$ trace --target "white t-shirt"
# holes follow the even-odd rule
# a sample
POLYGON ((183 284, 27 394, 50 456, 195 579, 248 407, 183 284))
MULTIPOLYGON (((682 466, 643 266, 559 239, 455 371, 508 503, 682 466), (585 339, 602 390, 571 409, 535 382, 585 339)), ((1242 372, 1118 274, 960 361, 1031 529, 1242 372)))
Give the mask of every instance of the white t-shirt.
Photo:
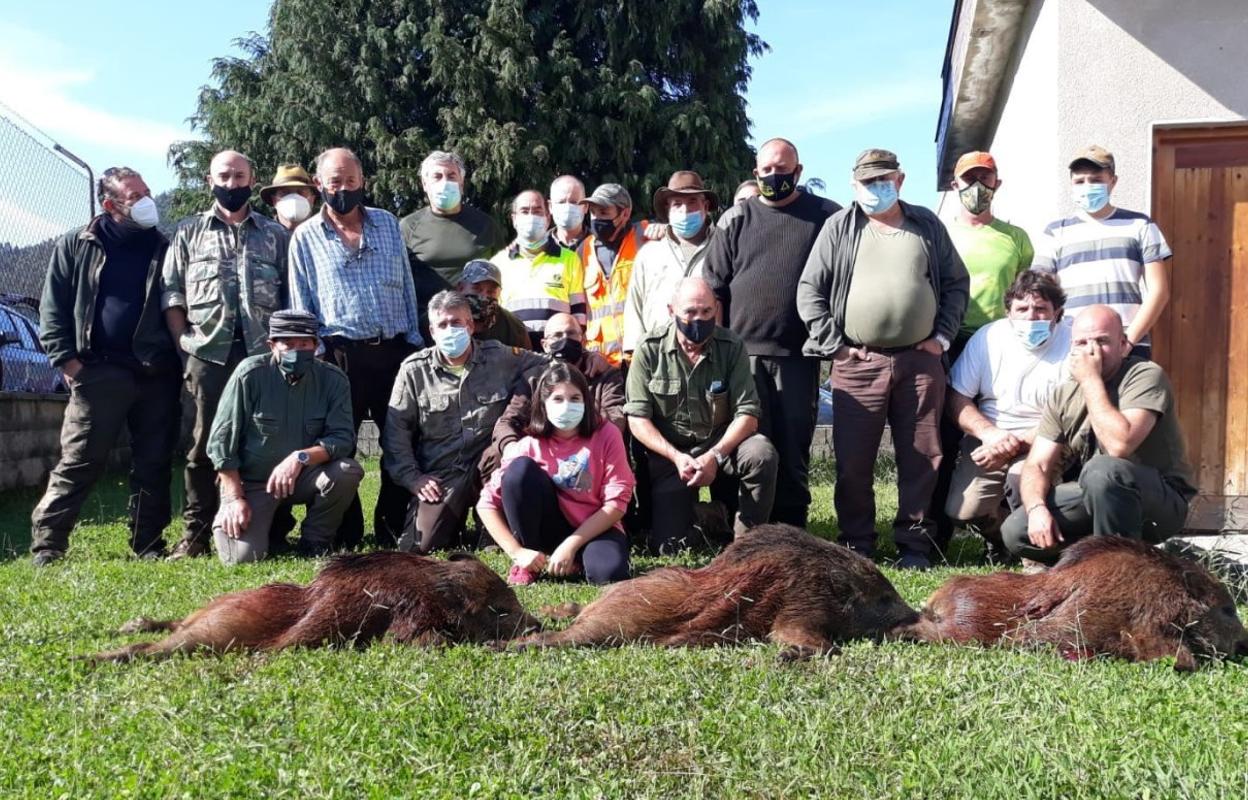
POLYGON ((995 321, 979 329, 972 337, 951 370, 950 387, 959 393, 974 400, 982 414, 1003 430, 1013 433, 1023 432, 1038 425, 1044 405, 1054 388, 1069 376, 1067 360, 1071 345, 1071 323, 1065 319, 1058 324, 1046 344, 1036 350, 1028 350, 1014 333, 1009 319, 995 321))

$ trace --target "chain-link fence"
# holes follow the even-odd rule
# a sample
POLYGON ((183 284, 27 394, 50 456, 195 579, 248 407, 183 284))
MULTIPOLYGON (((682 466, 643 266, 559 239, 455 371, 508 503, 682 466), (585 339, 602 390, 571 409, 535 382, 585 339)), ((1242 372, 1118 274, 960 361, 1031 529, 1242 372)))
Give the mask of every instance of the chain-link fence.
POLYGON ((0 102, 0 389, 11 391, 46 392, 56 389, 60 375, 50 366, 39 345, 37 305, 53 246, 59 236, 89 220, 93 210, 91 174, 86 165, 53 142, 0 102))

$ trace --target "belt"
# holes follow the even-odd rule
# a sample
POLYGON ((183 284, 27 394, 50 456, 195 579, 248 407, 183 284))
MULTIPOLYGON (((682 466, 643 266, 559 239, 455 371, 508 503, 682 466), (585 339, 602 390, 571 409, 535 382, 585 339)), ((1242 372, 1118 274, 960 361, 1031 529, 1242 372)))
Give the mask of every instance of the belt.
POLYGON ((326 337, 329 343, 335 347, 358 346, 378 346, 405 341, 405 336, 401 334, 394 337, 386 338, 380 335, 366 339, 350 339, 339 336, 334 336, 326 337))
POLYGON ((914 345, 894 347, 882 347, 863 345, 859 347, 871 353, 891 355, 916 349, 914 345))

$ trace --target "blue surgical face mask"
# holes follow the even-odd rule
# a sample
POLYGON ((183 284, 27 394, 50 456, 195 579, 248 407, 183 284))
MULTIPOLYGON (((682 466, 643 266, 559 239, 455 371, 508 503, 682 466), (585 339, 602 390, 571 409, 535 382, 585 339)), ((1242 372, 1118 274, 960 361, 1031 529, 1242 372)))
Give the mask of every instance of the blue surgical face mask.
POLYGON ((461 191, 458 183, 451 181, 444 181, 434 187, 434 192, 430 195, 430 200, 434 207, 441 211, 451 211, 461 204, 461 191))
POLYGON ((554 223, 561 230, 571 230, 579 228, 583 220, 585 212, 581 206, 575 203, 555 203, 550 207, 554 223))
POLYGON ((541 242, 545 240, 548 227, 545 216, 534 214, 518 214, 513 217, 513 223, 519 241, 528 244, 541 242))
POLYGON ((874 215, 885 213, 895 205, 898 199, 898 191, 896 183, 891 180, 881 180, 866 184, 858 184, 855 189, 855 199, 866 213, 874 215))
POLYGON ((1083 183, 1072 186, 1072 201, 1077 208, 1089 213, 1095 213, 1101 210, 1108 204, 1110 196, 1109 185, 1105 183, 1083 183))
POLYGON ((470 344, 471 338, 467 328, 459 326, 451 326, 446 328, 434 329, 433 334, 435 344, 443 355, 452 359, 457 358, 465 352, 470 344))
POLYGON ((558 430, 567 431, 574 429, 579 425, 583 418, 585 410, 585 404, 581 402, 570 401, 566 402, 558 402, 552 399, 547 399, 544 405, 548 421, 558 430))
POLYGON ((1014 333, 1028 350, 1036 350, 1043 346, 1050 338, 1053 328, 1054 320, 1030 320, 1012 319, 1010 322, 1014 333))
POLYGON ((700 211, 689 212, 683 205, 669 209, 669 225, 679 238, 690 239, 696 236, 701 230, 705 221, 705 215, 700 211))

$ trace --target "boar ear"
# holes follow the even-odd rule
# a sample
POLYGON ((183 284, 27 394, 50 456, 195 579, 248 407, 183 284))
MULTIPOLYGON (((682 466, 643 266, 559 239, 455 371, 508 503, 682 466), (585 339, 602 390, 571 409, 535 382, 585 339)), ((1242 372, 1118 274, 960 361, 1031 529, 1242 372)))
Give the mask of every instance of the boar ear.
POLYGON ((1174 670, 1177 672, 1195 672, 1198 667, 1194 654, 1185 644, 1180 644, 1175 654, 1175 661, 1174 670))
POLYGON ((450 553, 447 557, 447 561, 451 562, 462 561, 474 561, 478 560, 474 555, 468 552, 460 551, 450 553))

